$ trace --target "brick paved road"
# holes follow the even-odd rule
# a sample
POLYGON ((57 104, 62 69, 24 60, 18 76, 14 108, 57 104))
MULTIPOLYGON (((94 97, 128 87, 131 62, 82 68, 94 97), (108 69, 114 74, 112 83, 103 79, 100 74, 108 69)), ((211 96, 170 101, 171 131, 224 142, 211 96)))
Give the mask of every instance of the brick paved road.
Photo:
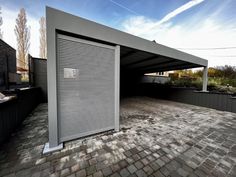
POLYGON ((126 99, 121 101, 121 131, 117 133, 108 132, 94 136, 65 143, 65 148, 59 152, 47 155, 42 155, 43 144, 48 141, 47 136, 47 104, 42 104, 26 119, 21 127, 11 138, 8 142, 0 147, 0 176, 20 176, 25 177, 30 176, 34 177, 45 176, 68 176, 73 177, 92 176, 97 177, 104 176, 121 177, 132 176, 137 177, 154 176, 159 177, 170 176, 183 177, 187 176, 194 177, 217 176, 222 177, 227 176, 236 177, 236 114, 227 112, 218 111, 211 109, 173 102, 142 97, 135 97, 126 99))

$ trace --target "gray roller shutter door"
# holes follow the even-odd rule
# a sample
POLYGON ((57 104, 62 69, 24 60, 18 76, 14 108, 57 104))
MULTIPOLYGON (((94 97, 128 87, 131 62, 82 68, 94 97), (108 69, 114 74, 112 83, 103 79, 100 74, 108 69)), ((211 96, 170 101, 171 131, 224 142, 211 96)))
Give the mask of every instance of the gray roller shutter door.
POLYGON ((57 40, 57 77, 58 109, 59 135, 59 141, 61 142, 96 133, 116 128, 115 127, 115 109, 114 105, 115 97, 115 74, 114 70, 115 66, 115 51, 114 47, 104 45, 61 35, 58 35, 57 40), (65 78, 65 68, 74 69, 77 73, 71 78, 65 78))

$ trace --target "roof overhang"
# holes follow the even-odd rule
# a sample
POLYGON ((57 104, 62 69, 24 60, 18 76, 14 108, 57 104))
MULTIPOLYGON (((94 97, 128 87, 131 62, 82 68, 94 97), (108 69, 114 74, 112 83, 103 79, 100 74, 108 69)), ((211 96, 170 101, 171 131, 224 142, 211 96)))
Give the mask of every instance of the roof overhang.
POLYGON ((166 71, 199 67, 204 67, 208 65, 208 61, 204 59, 188 54, 183 52, 160 44, 114 29, 70 14, 48 7, 47 6, 46 10, 48 34, 54 34, 57 29, 61 33, 65 32, 71 35, 76 35, 83 38, 88 38, 91 40, 99 41, 105 43, 113 45, 121 45, 121 62, 120 62, 122 69, 126 69, 130 71, 137 71, 143 73, 151 72, 166 71))

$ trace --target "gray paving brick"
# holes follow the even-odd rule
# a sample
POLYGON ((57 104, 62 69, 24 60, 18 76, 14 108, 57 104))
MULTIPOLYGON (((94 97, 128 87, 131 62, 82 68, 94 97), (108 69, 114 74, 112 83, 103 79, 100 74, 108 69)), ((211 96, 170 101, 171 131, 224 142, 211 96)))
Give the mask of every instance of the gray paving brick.
POLYGON ((188 176, 191 177, 198 177, 196 174, 192 173, 188 176))
POLYGON ((89 165, 88 161, 84 160, 83 161, 79 161, 79 165, 81 169, 87 168, 89 165))
POLYGON ((155 171, 159 169, 161 167, 155 162, 153 162, 149 164, 151 168, 155 171))
POLYGON ((156 177, 166 177, 159 171, 158 171, 154 173, 153 176, 156 177))
POLYGON ((96 172, 93 174, 93 177, 103 177, 103 173, 100 171, 96 172))
POLYGON ((189 173, 193 172, 193 169, 187 165, 185 163, 182 167, 185 171, 189 173))
POLYGON ((46 169, 44 169, 41 173, 41 177, 48 177, 51 173, 50 168, 46 169))
POLYGON ((139 177, 147 177, 147 174, 141 169, 137 171, 136 170, 136 175, 139 177))
POLYGON ((135 161, 134 162, 133 158, 126 158, 126 160, 128 163, 129 164, 133 164, 135 161))
POLYGON ((148 175, 150 175, 155 171, 148 165, 143 168, 144 172, 148 175))
POLYGON ((171 160, 166 156, 162 156, 161 159, 163 162, 167 163, 171 160))
MULTIPOLYGON (((221 171, 217 169, 214 169, 211 174, 212 176, 221 177, 226 177, 227 176, 228 177, 228 175, 227 175, 221 171)), ((199 176, 200 176, 200 175, 199 174, 199 176)), ((235 175, 234 174, 234 176, 235 176, 235 175)))
POLYGON ((88 174, 86 174, 86 171, 87 170, 83 169, 81 170, 76 173, 76 177, 84 177, 88 174))
POLYGON ((180 176, 185 177, 189 174, 189 173, 184 170, 185 169, 179 168, 177 171, 180 176))
POLYGON ((176 169, 177 169, 181 167, 181 164, 175 160, 173 160, 169 163, 176 169))
MULTIPOLYGON (((16 177, 15 174, 16 173, 12 173, 10 174, 9 174, 3 177, 16 177)), ((37 177, 36 175, 35 177, 37 177)), ((40 174, 39 175, 40 177, 40 174)))
MULTIPOLYGON (((177 171, 172 171, 169 176, 172 177, 183 177, 179 175, 177 171)), ((164 175, 163 174, 163 176, 164 176, 164 175)))
POLYGON ((118 174, 120 173, 115 172, 117 173, 112 174, 111 177, 122 177, 118 174))
POLYGON ((156 159, 160 157, 161 156, 157 153, 153 153, 153 155, 156 159))
POLYGON ((128 177, 130 175, 129 171, 125 168, 120 171, 120 175, 123 177, 128 177))
POLYGON ((194 173, 195 174, 199 177, 203 177, 208 176, 201 170, 197 169, 194 173))
POLYGON ((107 168, 102 169, 102 172, 104 176, 108 176, 112 174, 112 170, 111 167, 107 167, 107 168))
POLYGON ((116 172, 120 170, 120 166, 117 164, 115 164, 111 166, 113 172, 116 172))
POLYGON ((26 170, 21 170, 16 173, 16 176, 23 176, 21 177, 25 176, 29 176, 30 174, 30 170, 28 169, 24 169, 26 170))
POLYGON ((69 168, 65 168, 67 169, 63 169, 60 174, 60 176, 64 177, 65 176, 69 175, 70 173, 70 172, 69 168))
POLYGON ((134 154, 132 157, 134 161, 137 161, 141 159, 139 155, 138 154, 134 154))
POLYGON ((144 166, 142 162, 141 161, 137 161, 136 163, 135 161, 135 165, 137 169, 140 169, 144 166))
POLYGON ((143 151, 141 151, 141 153, 140 151, 138 155, 142 158, 144 158, 147 154, 143 151))
POLYGON ((155 162, 161 167, 165 165, 165 162, 160 159, 157 159, 155 162))
POLYGON ((86 168, 86 171, 87 175, 90 175, 96 172, 96 168, 94 164, 93 166, 90 166, 86 168))
POLYGON ((60 176, 58 172, 56 172, 49 175, 51 177, 59 177, 60 176))
POLYGON ((68 177, 76 177, 75 174, 69 174, 71 175, 67 176, 68 177))
POLYGON ((91 158, 89 161, 90 166, 91 165, 95 165, 97 162, 96 158, 91 158))
POLYGON ((139 153, 139 151, 136 147, 131 149, 130 148, 130 152, 133 154, 135 154, 139 153))
POLYGON ((132 174, 136 171, 137 171, 137 168, 133 165, 131 165, 127 167, 128 171, 132 174))
POLYGON ((71 172, 73 173, 80 170, 80 168, 79 164, 76 164, 71 167, 71 172))
POLYGON ((96 165, 96 169, 99 170, 101 170, 107 167, 107 165, 103 162, 98 162, 96 165))
POLYGON ((133 174, 129 175, 129 177, 137 177, 137 175, 136 174, 133 174))
POLYGON ((120 168, 124 168, 128 166, 128 164, 126 160, 122 160, 119 162, 118 163, 120 167, 120 168))
POLYGON ((128 150, 129 151, 125 151, 124 154, 124 155, 128 157, 132 156, 132 153, 128 150))
POLYGON ((145 158, 147 158, 149 162, 151 162, 155 160, 155 158, 151 155, 149 155, 145 158))
POLYGON ((149 164, 149 162, 146 158, 142 158, 144 159, 141 159, 141 161, 145 166, 149 164))
POLYGON ((172 172, 165 167, 162 167, 160 170, 162 174, 165 174, 163 175, 167 176, 172 172))

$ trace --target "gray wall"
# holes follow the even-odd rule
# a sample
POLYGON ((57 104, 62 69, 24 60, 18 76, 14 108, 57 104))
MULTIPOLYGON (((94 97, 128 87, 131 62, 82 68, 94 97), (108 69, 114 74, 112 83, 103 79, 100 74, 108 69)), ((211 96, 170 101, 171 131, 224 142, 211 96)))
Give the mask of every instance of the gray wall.
POLYGON ((164 99, 180 102, 194 105, 206 107, 224 111, 235 112, 236 114, 236 97, 230 94, 221 93, 207 92, 200 92, 193 88, 173 88, 165 86, 162 86, 154 84, 141 84, 137 86, 139 90, 136 90, 136 94, 140 95, 145 95, 159 98, 164 99))
POLYGON ((32 64, 31 73, 33 76, 33 81, 32 81, 34 86, 37 87, 41 87, 43 99, 43 102, 47 102, 47 60, 45 59, 36 58, 32 58, 32 64))
POLYGON ((6 71, 6 67, 7 65, 6 62, 8 58, 8 72, 12 73, 16 73, 16 50, 10 46, 2 40, 0 38, 0 86, 4 84, 5 77, 6 71))
POLYGON ((5 102, 0 103, 0 144, 2 143, 9 138, 11 134, 16 128, 20 126, 20 125, 31 111, 39 104, 41 96, 41 92, 40 88, 27 88, 29 89, 25 89, 14 91, 7 94, 13 94, 17 96, 13 99, 5 102))
POLYGON ((178 89, 173 89, 173 92, 168 95, 167 99, 185 103, 201 106, 215 109, 224 111, 235 112, 236 114, 236 99, 232 97, 232 95, 220 93, 202 92, 192 90, 178 89))

